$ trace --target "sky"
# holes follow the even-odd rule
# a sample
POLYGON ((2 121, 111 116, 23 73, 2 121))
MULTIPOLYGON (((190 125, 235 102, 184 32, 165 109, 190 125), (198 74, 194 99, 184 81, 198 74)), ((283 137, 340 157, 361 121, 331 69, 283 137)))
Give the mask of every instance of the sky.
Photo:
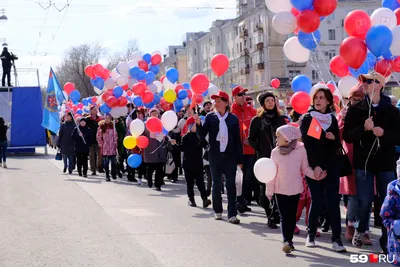
POLYGON ((20 85, 37 85, 36 70, 39 69, 41 85, 46 85, 50 67, 56 67, 62 60, 65 53, 70 47, 86 43, 99 43, 111 54, 123 51, 130 40, 137 39, 140 51, 147 52, 160 51, 165 52, 168 45, 180 45, 186 32, 208 31, 214 20, 234 18, 236 14, 236 0, 193 0, 189 1, 177 0, 54 0, 0 0, 0 10, 5 8, 5 14, 8 18, 7 22, 0 23, 0 44, 5 37, 10 51, 17 55, 19 59, 16 63, 20 85), (223 10, 209 8, 211 7, 223 7, 223 10))

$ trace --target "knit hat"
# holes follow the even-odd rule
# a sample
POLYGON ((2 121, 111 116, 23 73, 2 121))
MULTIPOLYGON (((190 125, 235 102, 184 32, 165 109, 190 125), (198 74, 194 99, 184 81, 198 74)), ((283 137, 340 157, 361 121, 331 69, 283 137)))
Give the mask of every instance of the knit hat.
POLYGON ((364 85, 360 84, 357 85, 351 88, 349 93, 349 97, 348 97, 349 99, 353 97, 358 97, 362 98, 364 95, 364 85))
POLYGON ((191 130, 195 123, 195 119, 193 117, 189 117, 186 121, 185 125, 183 127, 181 135, 182 135, 182 136, 191 131, 191 130))
POLYGON ((149 110, 149 114, 150 114, 155 111, 159 113, 161 112, 156 108, 154 107, 149 110))
POLYGON ((212 104, 210 100, 209 102, 208 100, 204 102, 203 104, 203 108, 206 106, 204 105, 211 104, 212 104))
POLYGON ((289 142, 301 138, 301 134, 300 129, 291 125, 286 125, 279 127, 276 132, 282 135, 283 138, 289 142))
POLYGON ((274 97, 272 98, 276 99, 275 95, 271 92, 266 92, 262 93, 257 96, 257 100, 262 108, 264 105, 265 99, 268 97, 274 97))

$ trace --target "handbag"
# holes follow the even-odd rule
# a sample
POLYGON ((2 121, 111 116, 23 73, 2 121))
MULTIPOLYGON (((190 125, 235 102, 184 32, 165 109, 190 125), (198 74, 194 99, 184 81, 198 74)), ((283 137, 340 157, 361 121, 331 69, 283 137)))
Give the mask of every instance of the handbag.
POLYGON ((353 169, 349 159, 346 153, 343 148, 343 146, 341 146, 338 151, 337 155, 339 159, 340 169, 340 177, 348 176, 352 174, 353 173, 353 169))
POLYGON ((57 153, 55 157, 55 160, 60 161, 62 160, 62 155, 60 151, 57 151, 57 153))
POLYGON ((167 156, 167 160, 165 166, 165 174, 172 174, 172 173, 175 169, 176 165, 175 167, 175 161, 174 163, 173 157, 171 152, 168 152, 167 156))

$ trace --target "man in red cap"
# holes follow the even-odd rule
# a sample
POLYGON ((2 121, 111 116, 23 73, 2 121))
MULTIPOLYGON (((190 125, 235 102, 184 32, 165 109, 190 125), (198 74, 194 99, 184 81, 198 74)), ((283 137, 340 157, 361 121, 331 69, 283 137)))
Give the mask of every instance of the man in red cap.
POLYGON ((246 93, 248 90, 240 86, 237 86, 233 89, 232 94, 234 101, 231 108, 233 114, 236 115, 239 121, 241 142, 242 147, 243 151, 243 177, 242 194, 237 197, 237 210, 241 213, 248 211, 252 210, 246 206, 252 202, 252 192, 253 184, 256 184, 256 179, 254 175, 253 168, 256 161, 255 150, 249 145, 248 140, 250 125, 252 118, 256 116, 256 111, 246 100, 246 93))

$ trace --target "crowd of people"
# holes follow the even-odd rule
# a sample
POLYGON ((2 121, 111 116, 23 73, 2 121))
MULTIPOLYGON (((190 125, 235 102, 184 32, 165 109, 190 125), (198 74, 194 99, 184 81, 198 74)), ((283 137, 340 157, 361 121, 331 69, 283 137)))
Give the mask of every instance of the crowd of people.
POLYGON ((400 180, 396 180, 396 165, 399 155, 396 151, 396 146, 400 145, 400 117, 397 103, 383 93, 385 77, 375 72, 359 76, 360 84, 352 88, 348 98, 343 98, 341 111, 335 108, 334 96, 328 87, 320 86, 311 95, 312 105, 306 114, 300 115, 289 107, 281 111, 278 98, 271 92, 263 92, 256 98, 260 107, 256 110, 254 101, 246 95, 247 90, 239 86, 232 90, 232 97, 220 90, 200 107, 189 107, 177 113, 179 121, 175 129, 166 134, 144 131, 150 142, 145 149, 126 150, 123 145, 124 137, 128 135, 130 122, 136 119, 145 120, 152 117, 160 117, 163 112, 158 106, 148 110, 128 104, 129 115, 116 119, 109 114, 100 117, 96 106, 92 106, 88 115, 81 117, 75 125, 72 114, 65 114, 58 136, 57 144, 61 151, 64 162, 64 172, 72 173, 76 166, 80 176, 87 177, 89 166, 92 175, 105 172, 107 182, 127 174, 127 180, 141 185, 144 177, 149 188, 153 187, 153 172, 155 190, 161 190, 166 176, 173 183, 177 181, 179 174, 184 174, 187 186, 188 206, 196 207, 194 184, 198 188, 204 209, 212 204, 215 220, 221 220, 223 211, 222 196, 225 186, 228 203, 228 222, 239 225, 238 213, 251 212, 250 205, 259 204, 265 211, 268 227, 275 229, 280 225, 284 242, 283 251, 288 254, 294 250, 293 235, 301 232, 296 225, 306 207, 307 247, 315 247, 320 228, 325 232, 332 231, 332 249, 338 252, 346 251, 340 236, 342 232, 340 202, 343 196, 346 212, 346 225, 345 238, 357 247, 373 244, 368 233, 373 202, 375 226, 380 226, 382 233, 379 242, 383 253, 400 257, 400 245, 395 237, 400 217, 400 180), (253 169, 257 160, 267 157, 277 164, 277 173, 274 179, 266 184, 260 183, 254 175, 253 169), (134 169, 125 164, 128 156, 133 153, 143 156, 142 164, 134 169), (242 194, 237 195, 236 173, 238 169, 243 171, 242 194))

